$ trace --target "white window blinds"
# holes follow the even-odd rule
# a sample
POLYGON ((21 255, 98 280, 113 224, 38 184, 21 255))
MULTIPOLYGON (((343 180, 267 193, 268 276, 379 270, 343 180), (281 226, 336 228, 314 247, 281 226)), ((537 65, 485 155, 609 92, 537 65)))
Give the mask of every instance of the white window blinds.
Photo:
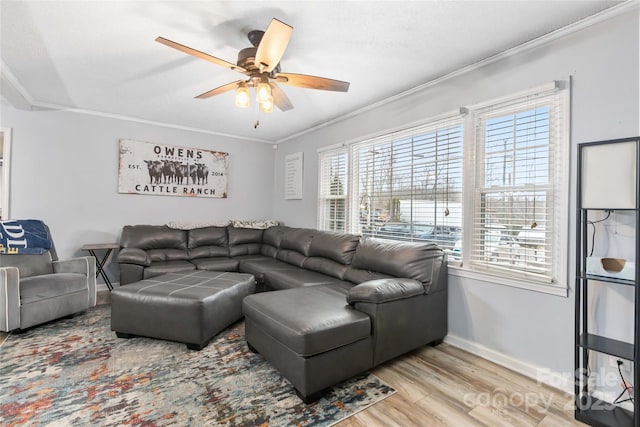
POLYGON ((434 242, 451 251, 460 242, 462 226, 462 210, 463 132, 462 119, 456 116, 342 147, 319 153, 319 170, 318 225, 320 229, 351 232, 379 238, 410 241, 423 241, 434 242))
POLYGON ((461 119, 457 117, 421 126, 358 143, 351 147, 352 159, 352 169, 357 172, 358 181, 354 183, 355 203, 359 208, 356 231, 369 236, 386 239, 434 242, 449 250, 453 249, 457 240, 461 238, 462 216, 461 196, 462 192, 462 146, 463 136, 461 119))
POLYGON ((348 183, 348 154, 346 148, 341 148, 320 153, 319 158, 319 169, 320 173, 319 178, 318 217, 318 228, 325 230, 339 231, 343 232, 347 231, 347 205, 348 183))
POLYGON ((442 119, 320 152, 318 225, 320 229, 344 231, 384 239, 435 242, 449 252, 449 260, 457 263, 458 271, 473 270, 498 283, 557 294, 558 289, 566 289, 566 263, 568 187, 568 152, 566 91, 553 82, 507 97, 460 109, 466 116, 451 114, 442 119))
POLYGON ((475 160, 476 168, 470 260, 472 268, 488 270, 497 274, 549 283, 554 282, 554 259, 558 253, 556 225, 555 202, 559 186, 558 159, 559 142, 558 95, 556 89, 476 110, 475 115, 475 160))

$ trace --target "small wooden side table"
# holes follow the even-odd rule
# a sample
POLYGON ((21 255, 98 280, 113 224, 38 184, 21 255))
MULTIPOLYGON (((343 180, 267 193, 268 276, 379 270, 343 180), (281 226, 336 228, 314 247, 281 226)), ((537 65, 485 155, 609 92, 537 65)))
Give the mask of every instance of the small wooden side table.
POLYGON ((113 286, 104 268, 110 261, 113 249, 119 248, 119 244, 115 243, 103 243, 101 244, 87 244, 83 245, 81 249, 89 252, 91 256, 95 257, 97 270, 96 275, 96 279, 100 275, 103 279, 109 290, 113 290, 113 286), (95 251, 103 250, 106 251, 104 255, 101 260, 95 251))

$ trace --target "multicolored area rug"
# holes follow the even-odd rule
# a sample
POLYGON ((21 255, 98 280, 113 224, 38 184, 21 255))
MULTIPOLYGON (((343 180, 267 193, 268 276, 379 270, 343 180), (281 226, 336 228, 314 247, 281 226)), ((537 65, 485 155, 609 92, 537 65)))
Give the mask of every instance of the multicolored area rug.
POLYGON ((244 322, 239 322, 215 337, 206 348, 199 352, 187 350, 184 344, 144 338, 118 339, 110 329, 110 305, 102 305, 94 308, 79 316, 34 328, 20 335, 11 334, 0 348, 0 419, 3 425, 62 425, 141 426, 170 425, 289 426, 293 425, 326 426, 345 418, 395 393, 393 389, 371 374, 359 377, 339 385, 318 402, 307 406, 296 396, 291 384, 260 356, 249 351, 244 340, 244 322))

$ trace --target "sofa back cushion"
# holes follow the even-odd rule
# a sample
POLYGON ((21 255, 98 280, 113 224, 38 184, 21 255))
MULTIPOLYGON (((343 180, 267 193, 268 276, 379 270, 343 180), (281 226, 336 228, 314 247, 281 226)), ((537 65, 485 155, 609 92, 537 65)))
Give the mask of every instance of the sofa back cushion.
POLYGON ((264 230, 262 243, 261 250, 261 254, 266 256, 275 257, 280 247, 281 242, 284 235, 287 231, 291 230, 291 227, 281 226, 275 226, 264 230))
POLYGON ((23 278, 53 273, 52 258, 50 251, 46 251, 42 254, 4 255, 0 255, 0 267, 14 267, 18 268, 20 278, 23 278))
POLYGON ((433 282, 437 280, 444 255, 443 250, 434 244, 413 243, 409 242, 396 242, 386 241, 370 238, 362 238, 356 250, 351 266, 352 271, 348 271, 345 275, 346 279, 355 283, 361 283, 360 279, 370 276, 368 280, 389 277, 408 278, 421 281, 427 291, 433 282))
POLYGON ((280 245, 280 250, 289 250, 297 252, 305 256, 309 256, 309 251, 314 235, 319 231, 305 228, 290 228, 283 236, 280 245))
POLYGON ((187 247, 187 231, 183 230, 172 229, 166 226, 146 225, 128 225, 123 227, 122 235, 120 241, 120 246, 124 248, 139 248, 144 250, 157 249, 177 249, 186 251, 187 247))
POLYGON ((342 280, 347 270, 347 265, 351 263, 356 248, 360 240, 360 236, 349 234, 315 230, 315 232, 308 251, 309 257, 304 261, 303 268, 322 273, 342 280))
POLYGON ((229 243, 229 252, 230 256, 251 255, 260 254, 264 229, 242 228, 237 228, 229 225, 227 228, 229 243))
POLYGON ((150 249, 146 251, 148 254, 152 262, 162 261, 189 260, 188 250, 174 249, 168 248, 170 249, 150 249))
POLYGON ((343 280, 346 272, 349 269, 346 265, 339 263, 330 259, 321 257, 308 257, 303 260, 303 268, 324 274, 333 277, 343 280))
POLYGON ((304 262, 308 256, 311 243, 316 230, 301 228, 291 228, 285 232, 280 243, 280 248, 276 255, 277 259, 299 267, 303 267, 304 262))
POLYGON ((173 229, 163 225, 126 225, 123 229, 120 241, 120 246, 124 248, 138 248, 147 251, 152 262, 161 261, 180 260, 184 260, 188 259, 187 243, 187 231, 183 230, 173 229))
POLYGON ((316 231, 310 245, 308 256, 313 257, 321 257, 330 259, 344 265, 350 264, 356 249, 360 240, 360 236, 349 234, 324 231, 316 231))
POLYGON ((228 257, 229 253, 227 231, 226 227, 204 227, 193 229, 188 231, 188 247, 189 259, 216 257, 228 257))
POLYGON ((206 227, 193 229, 188 231, 188 248, 191 249, 203 246, 218 246, 227 247, 228 245, 227 231, 226 227, 215 227, 206 227))

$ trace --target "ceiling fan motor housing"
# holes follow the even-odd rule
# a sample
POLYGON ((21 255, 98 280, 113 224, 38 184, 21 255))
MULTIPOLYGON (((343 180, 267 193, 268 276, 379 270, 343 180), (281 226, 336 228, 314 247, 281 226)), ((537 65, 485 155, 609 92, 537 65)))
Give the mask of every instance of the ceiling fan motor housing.
MULTIPOLYGON (((250 48, 245 48, 239 51, 237 61, 237 65, 244 68, 250 72, 245 74, 253 75, 255 71, 259 71, 259 67, 256 66, 255 61, 257 47, 248 47, 250 48)), ((276 74, 280 72, 280 64, 279 62, 275 68, 269 74, 271 78, 276 74)))
POLYGON ((259 70, 258 69, 255 64, 255 59, 257 48, 255 47, 244 48, 244 49, 240 50, 238 54, 237 65, 246 69, 249 71, 259 70))

